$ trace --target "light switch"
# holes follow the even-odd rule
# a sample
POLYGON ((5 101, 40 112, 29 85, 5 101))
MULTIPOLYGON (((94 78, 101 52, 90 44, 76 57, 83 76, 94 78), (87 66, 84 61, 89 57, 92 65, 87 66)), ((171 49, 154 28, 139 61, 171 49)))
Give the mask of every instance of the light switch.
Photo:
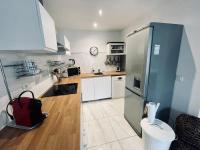
POLYGON ((154 47, 154 55, 159 55, 160 49, 160 45, 155 44, 154 47))
POLYGON ((199 119, 200 117, 200 110, 199 108, 198 117, 199 119))
POLYGON ((184 80, 184 77, 181 75, 176 75, 176 81, 181 82, 185 81, 184 80))

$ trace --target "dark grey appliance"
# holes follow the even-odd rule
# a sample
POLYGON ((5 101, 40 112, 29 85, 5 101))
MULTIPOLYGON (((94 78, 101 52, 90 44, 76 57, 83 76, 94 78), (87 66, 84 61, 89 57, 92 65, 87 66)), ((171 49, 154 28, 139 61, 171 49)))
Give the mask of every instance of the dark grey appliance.
POLYGON ((181 41, 182 37, 183 25, 160 23, 152 22, 148 26, 135 31, 127 36, 126 43, 127 47, 126 64, 126 89, 125 104, 124 115, 126 119, 136 132, 137 134, 141 136, 141 131, 140 122, 144 114, 144 107, 146 102, 151 101, 161 103, 157 113, 157 118, 158 118, 166 122, 169 120, 170 109, 173 92, 175 79, 176 79, 176 72, 179 54, 181 41))
POLYGON ((76 94, 77 92, 78 83, 69 83, 71 84, 67 84, 53 85, 44 95, 43 93, 42 98, 44 97, 59 96, 63 95, 76 94))
POLYGON ((71 67, 67 68, 68 77, 78 75, 81 73, 80 67, 71 67))

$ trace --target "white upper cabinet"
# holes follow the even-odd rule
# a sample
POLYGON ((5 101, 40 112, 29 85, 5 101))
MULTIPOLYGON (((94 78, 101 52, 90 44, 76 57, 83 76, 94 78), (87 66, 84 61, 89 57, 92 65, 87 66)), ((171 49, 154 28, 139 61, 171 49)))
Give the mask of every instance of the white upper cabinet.
POLYGON ((1 0, 0 11, 1 26, 0 27, 0 51, 19 51, 31 53, 38 53, 57 52, 57 45, 55 25, 54 21, 45 9, 38 0, 1 0))
POLYGON ((39 5, 40 14, 42 26, 43 33, 44 37, 45 45, 47 49, 57 50, 57 43, 56 34, 55 25, 54 21, 45 9, 40 3, 38 3, 39 5))

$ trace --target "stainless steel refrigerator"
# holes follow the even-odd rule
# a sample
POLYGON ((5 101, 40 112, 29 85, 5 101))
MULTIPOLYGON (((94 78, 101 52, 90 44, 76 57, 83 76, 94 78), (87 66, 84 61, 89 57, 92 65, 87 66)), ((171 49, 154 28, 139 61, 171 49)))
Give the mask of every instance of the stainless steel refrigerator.
POLYGON ((144 106, 148 101, 159 102, 160 106, 157 113, 157 118, 158 118, 166 122, 169 120, 170 110, 173 92, 175 79, 176 79, 176 72, 179 55, 181 40, 182 39, 183 25, 160 23, 152 22, 147 26, 134 31, 127 36, 126 43, 127 48, 126 61, 126 91, 124 111, 124 115, 126 119, 136 132, 137 134, 141 136, 141 129, 140 122, 144 114, 144 106))

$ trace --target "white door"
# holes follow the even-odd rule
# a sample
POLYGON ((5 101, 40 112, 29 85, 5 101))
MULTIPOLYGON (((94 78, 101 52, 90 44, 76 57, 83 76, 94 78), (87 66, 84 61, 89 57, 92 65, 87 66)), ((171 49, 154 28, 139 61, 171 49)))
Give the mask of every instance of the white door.
POLYGON ((95 100, 94 91, 95 93, 94 88, 94 78, 83 78, 85 79, 81 79, 81 85, 82 97, 82 101, 88 101, 95 100))
POLYGON ((95 99, 102 99, 111 98, 111 76, 108 76, 104 77, 98 77, 94 78, 95 92, 95 99))

